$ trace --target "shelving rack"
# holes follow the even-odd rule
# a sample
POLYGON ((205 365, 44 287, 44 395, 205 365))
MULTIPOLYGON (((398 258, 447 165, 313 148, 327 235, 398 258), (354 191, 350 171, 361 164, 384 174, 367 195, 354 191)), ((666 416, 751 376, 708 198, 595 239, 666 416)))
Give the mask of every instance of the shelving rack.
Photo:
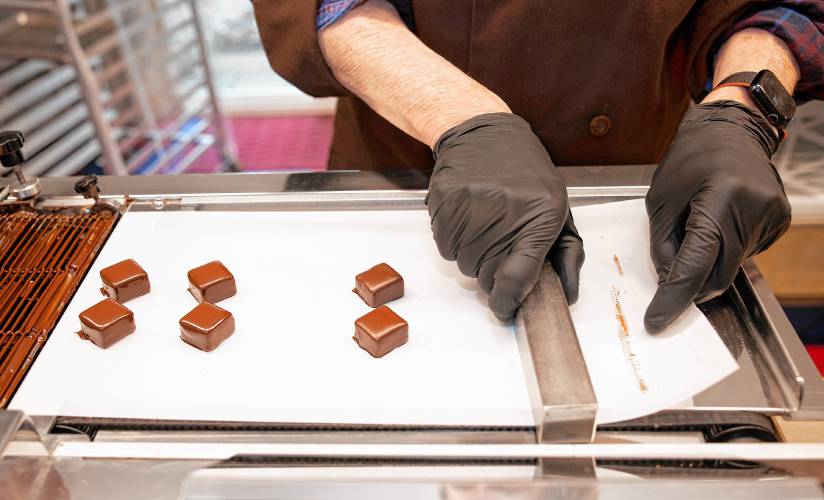
POLYGON ((25 172, 31 175, 72 175, 98 157, 105 173, 118 175, 135 174, 182 173, 210 147, 216 147, 224 170, 237 169, 235 146, 227 130, 215 91, 197 0, 0 0, 0 128, 21 130, 27 135, 25 172))

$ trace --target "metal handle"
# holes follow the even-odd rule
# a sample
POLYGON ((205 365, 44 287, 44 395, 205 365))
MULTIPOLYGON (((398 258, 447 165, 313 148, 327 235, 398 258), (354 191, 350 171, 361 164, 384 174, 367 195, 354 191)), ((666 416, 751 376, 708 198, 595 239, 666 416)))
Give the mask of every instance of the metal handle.
POLYGON ((586 443, 592 441, 596 427, 597 402, 588 371, 559 278, 551 266, 546 262, 541 270, 538 281, 526 298, 518 313, 516 334, 536 423, 537 438, 539 443, 586 443))

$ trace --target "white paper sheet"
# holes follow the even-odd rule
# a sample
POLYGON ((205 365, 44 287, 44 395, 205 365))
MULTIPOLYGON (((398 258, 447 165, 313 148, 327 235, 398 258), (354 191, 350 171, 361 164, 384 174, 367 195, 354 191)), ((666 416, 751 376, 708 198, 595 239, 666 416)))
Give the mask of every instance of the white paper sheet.
POLYGON ((737 369, 737 364, 705 316, 694 305, 668 330, 656 337, 647 333, 643 324, 644 313, 656 289, 657 276, 650 257, 648 224, 643 199, 583 207, 572 209, 576 224, 585 243, 586 260, 582 269, 579 300, 570 310, 599 404, 598 423, 614 422, 638 417, 666 408, 684 405, 686 400, 717 382, 737 369))
POLYGON ((461 276, 453 263, 443 261, 437 253, 425 211, 388 212, 139 212, 126 214, 111 236, 10 405, 33 414, 142 418, 417 425, 533 425, 533 419, 512 327, 494 319, 473 280, 461 276), (105 351, 77 337, 78 313, 101 299, 99 269, 126 258, 135 258, 151 276, 152 292, 125 304, 135 312, 137 331, 105 351), (385 260, 406 278, 406 295, 389 306, 410 323, 410 341, 382 359, 374 359, 353 342, 354 319, 371 310, 352 292, 355 274, 385 260), (187 270, 214 259, 219 259, 235 274, 239 294, 218 304, 235 314, 237 332, 212 353, 201 352, 180 341, 178 320, 197 303, 187 291, 187 270))
MULTIPOLYGON (((134 418, 427 425, 530 425, 534 423, 512 326, 499 323, 486 308, 486 299, 473 280, 461 276, 454 265, 438 256, 425 211, 385 212, 129 212, 119 223, 10 405, 33 415, 40 414, 134 418), (79 312, 100 300, 99 269, 125 258, 134 258, 149 272, 153 292, 127 303, 136 315, 138 331, 105 351, 77 338, 79 312), (354 319, 370 310, 352 291, 354 275, 384 260, 406 277, 406 296, 389 305, 410 323, 410 342, 381 359, 373 359, 352 341, 354 319), (204 354, 179 340, 178 320, 196 304, 187 291, 186 270, 217 257, 237 276, 238 295, 219 304, 236 315, 237 332, 214 352, 204 354)), ((583 270, 580 300, 572 311, 600 406, 599 423, 631 418, 677 404, 734 370, 735 364, 714 331, 695 308, 665 337, 650 337, 642 330, 642 312, 654 288, 654 273, 648 260, 647 227, 642 201, 572 209, 586 244, 587 260, 583 270), (617 287, 630 332, 631 348, 647 390, 643 393, 620 345, 611 288, 617 287), (625 277, 617 277, 612 255, 619 255, 625 277)))

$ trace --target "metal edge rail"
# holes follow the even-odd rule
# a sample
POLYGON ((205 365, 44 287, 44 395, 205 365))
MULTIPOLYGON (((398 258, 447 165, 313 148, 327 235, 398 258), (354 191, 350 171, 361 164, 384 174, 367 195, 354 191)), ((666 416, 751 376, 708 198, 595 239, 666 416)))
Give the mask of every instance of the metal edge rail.
POLYGON ((778 384, 786 403, 787 412, 786 417, 799 420, 814 419, 824 419, 824 380, 807 354, 805 349, 766 281, 753 261, 746 261, 734 282, 734 294, 741 313, 744 317, 750 334, 756 341, 762 355, 767 361, 767 365, 778 384))
POLYGON ((0 411, 0 459, 4 456, 10 444, 14 439, 24 420, 23 412, 18 410, 6 410, 4 411, 0 411))
POLYGON ((586 443, 593 440, 596 428, 597 402, 593 387, 562 288, 557 275, 549 264, 545 264, 541 269, 537 283, 526 298, 516 317, 516 334, 534 415, 538 443, 586 443))
MULTIPOLYGON (((364 204, 390 202, 394 209, 400 200, 411 209, 423 209, 427 190, 354 190, 303 192, 272 192, 264 190, 244 193, 176 192, 157 194, 132 194, 127 196, 135 203, 133 210, 144 210, 149 203, 154 209, 217 210, 238 211, 251 210, 311 208, 315 203, 326 209, 366 208, 364 204)), ((632 199, 642 197, 646 189, 641 187, 615 188, 570 188, 569 193, 573 206, 599 203, 603 203, 605 199, 632 199)), ((40 202, 40 206, 50 207, 76 203, 81 197, 74 195, 47 197, 40 202)), ((121 200, 125 195, 101 194, 101 199, 121 200)))
MULTIPOLYGON (((57 445, 51 456, 58 457, 202 460, 224 460, 240 454, 250 454, 278 456, 325 457, 363 457, 504 458, 587 458, 683 460, 690 459, 769 460, 824 460, 824 444, 752 443, 709 443, 623 444, 619 443, 599 444, 345 444, 197 443, 157 443, 131 442, 127 443, 66 441, 57 445)), ((10 454, 25 456, 25 449, 11 447, 10 454)))

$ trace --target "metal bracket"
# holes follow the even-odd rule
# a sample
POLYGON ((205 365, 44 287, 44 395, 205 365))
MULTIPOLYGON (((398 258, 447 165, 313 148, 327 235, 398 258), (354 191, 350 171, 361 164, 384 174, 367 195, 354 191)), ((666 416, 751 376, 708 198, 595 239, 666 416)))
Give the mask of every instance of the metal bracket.
POLYGON ((739 308, 745 318, 750 335, 754 338, 766 362, 766 367, 776 379, 788 413, 785 417, 793 419, 824 419, 824 382, 808 355, 804 347, 766 281, 753 261, 747 261, 734 282, 735 294, 739 308))
POLYGON ((4 411, 0 411, 0 458, 4 456, 8 446, 12 441, 21 427, 24 420, 24 415, 22 411, 16 410, 6 410, 4 411))
POLYGON ((545 263, 540 273, 538 281, 523 303, 516 319, 517 324, 516 333, 535 418, 538 443, 587 443, 592 441, 596 427, 597 402, 589 374, 558 276, 549 264, 545 263))

